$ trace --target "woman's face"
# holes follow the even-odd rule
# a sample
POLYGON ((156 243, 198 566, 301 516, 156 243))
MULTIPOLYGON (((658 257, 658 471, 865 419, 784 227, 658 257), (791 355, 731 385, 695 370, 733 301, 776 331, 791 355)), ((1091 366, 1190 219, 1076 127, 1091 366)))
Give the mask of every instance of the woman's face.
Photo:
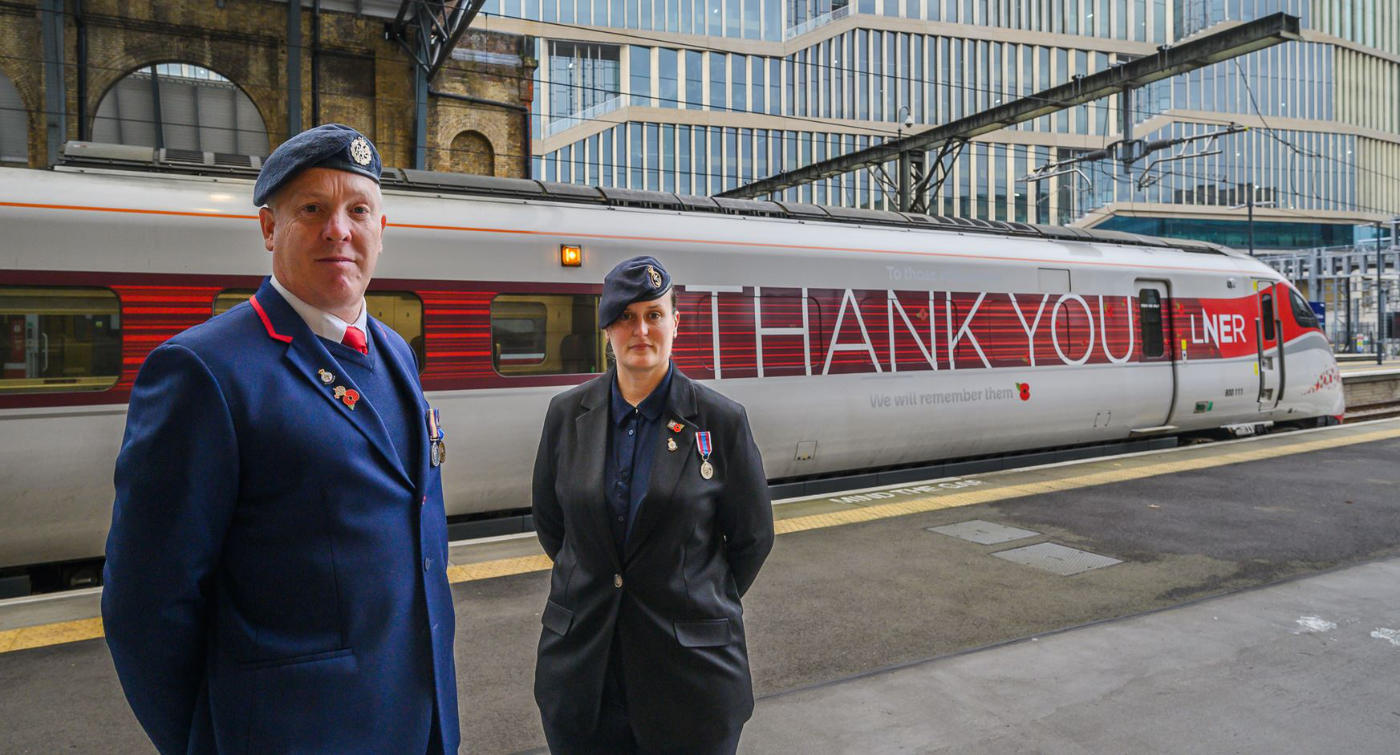
POLYGON ((620 369, 643 373, 658 369, 665 369, 670 360, 673 343, 678 327, 678 314, 674 309, 671 295, 665 295, 658 299, 631 303, 605 331, 620 369))

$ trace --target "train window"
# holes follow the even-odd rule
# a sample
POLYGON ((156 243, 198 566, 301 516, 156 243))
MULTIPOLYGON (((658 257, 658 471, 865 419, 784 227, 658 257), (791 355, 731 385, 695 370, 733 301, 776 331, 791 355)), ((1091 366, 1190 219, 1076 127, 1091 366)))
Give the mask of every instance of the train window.
POLYGON ((420 372, 424 369, 426 357, 423 324, 423 305, 421 300, 416 294, 409 292, 371 291, 366 293, 366 302, 370 315, 389 326, 405 339, 413 351, 420 372))
POLYGON ((0 322, 3 326, 3 370, 0 374, 0 394, 46 392, 97 391, 111 388, 120 376, 122 364, 120 303, 114 291, 98 288, 29 287, 0 287, 0 322))
POLYGON ((1263 333, 1263 337, 1266 341, 1275 339, 1275 320, 1274 303, 1272 294, 1266 293, 1261 296, 1261 302, 1263 333))
MULTIPOLYGON (((424 369, 426 357, 423 330, 423 305, 421 299, 413 292, 381 291, 367 291, 365 297, 369 314, 394 329, 412 348, 420 372, 424 369)), ((228 289, 218 294, 213 301, 213 314, 218 315, 249 299, 255 291, 248 289, 228 289)))
POLYGON ((1292 308, 1294 318, 1298 325, 1304 328, 1319 328, 1321 327, 1309 303, 1303 299, 1301 295, 1295 291, 1290 291, 1290 301, 1292 308))
POLYGON ((1150 288, 1144 288, 1139 291, 1140 325, 1143 348, 1143 356, 1149 358, 1162 356, 1164 352, 1164 340, 1161 299, 1158 291, 1150 288))
POLYGON ((601 332, 596 326, 598 295, 502 294, 493 298, 491 305, 493 364, 498 373, 506 376, 595 373, 603 371, 605 362, 601 332))

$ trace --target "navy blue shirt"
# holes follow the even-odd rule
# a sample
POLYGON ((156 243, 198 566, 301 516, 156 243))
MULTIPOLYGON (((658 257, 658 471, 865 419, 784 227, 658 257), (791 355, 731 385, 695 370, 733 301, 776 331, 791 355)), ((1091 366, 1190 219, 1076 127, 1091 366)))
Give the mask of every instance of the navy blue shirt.
POLYGON ((637 511, 648 488, 651 467, 659 439, 659 430, 667 420, 664 416, 674 367, 672 363, 661 383, 635 408, 624 399, 615 378, 611 387, 609 436, 604 481, 614 540, 620 550, 625 543, 637 511))

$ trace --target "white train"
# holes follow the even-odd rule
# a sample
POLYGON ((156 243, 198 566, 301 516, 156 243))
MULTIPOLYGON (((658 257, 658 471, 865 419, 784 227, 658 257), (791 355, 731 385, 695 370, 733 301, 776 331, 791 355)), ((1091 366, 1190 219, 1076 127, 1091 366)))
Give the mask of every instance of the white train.
MULTIPOLYGON (((1268 267, 1225 249, 1110 233, 768 202, 713 199, 458 175, 391 171, 384 180, 389 229, 369 305, 417 348, 430 401, 441 408, 452 447, 444 478, 449 516, 528 507, 529 472, 549 396, 605 368, 604 342, 593 324, 601 278, 618 260, 645 252, 661 258, 679 285, 682 318, 675 359, 682 370, 747 405, 770 479, 779 480, 912 463, 1269 421, 1328 421, 1344 412, 1340 377, 1325 337, 1300 294, 1268 267)), ((246 297, 270 269, 250 202, 251 172, 205 167, 200 175, 172 170, 149 150, 69 144, 70 164, 52 171, 0 170, 0 318, 7 340, 0 394, 0 568, 100 557, 110 516, 113 462, 121 439, 129 389, 144 356, 161 341, 246 297)))

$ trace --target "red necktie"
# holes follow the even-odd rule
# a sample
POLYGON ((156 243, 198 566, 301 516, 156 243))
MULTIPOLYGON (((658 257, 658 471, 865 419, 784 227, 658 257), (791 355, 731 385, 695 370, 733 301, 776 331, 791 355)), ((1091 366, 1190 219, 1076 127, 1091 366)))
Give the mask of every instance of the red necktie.
POLYGON ((367 355, 368 351, 366 339, 364 332, 352 325, 347 327, 341 343, 363 354, 367 355))

